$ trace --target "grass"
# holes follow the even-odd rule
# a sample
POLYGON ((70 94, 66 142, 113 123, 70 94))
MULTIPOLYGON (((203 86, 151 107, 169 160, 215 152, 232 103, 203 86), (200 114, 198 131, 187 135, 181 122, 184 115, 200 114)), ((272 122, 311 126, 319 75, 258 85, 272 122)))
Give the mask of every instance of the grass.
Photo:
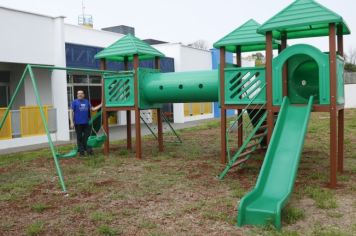
POLYGON ((317 186, 307 186, 305 190, 306 194, 315 201, 316 208, 317 207, 323 209, 330 209, 337 208, 337 206, 338 206, 336 201, 334 192, 328 189, 324 189, 317 186))
POLYGON ((285 223, 290 224, 295 224, 296 222, 305 218, 305 214, 303 209, 298 208, 296 207, 288 206, 284 208, 282 212, 282 218, 285 223))
POLYGON ((111 223, 113 221, 113 217, 114 217, 112 213, 108 212, 100 211, 95 211, 97 212, 93 212, 90 216, 90 219, 94 222, 98 222, 111 223))
POLYGON ((97 229, 98 234, 108 236, 114 236, 121 235, 122 233, 121 231, 115 228, 113 228, 107 225, 100 225, 97 229))
POLYGON ((25 233, 27 234, 25 235, 32 236, 36 236, 41 234, 42 232, 43 234, 44 228, 44 222, 42 221, 36 221, 36 222, 32 224, 27 227, 25 233))
MULTIPOLYGON (((219 163, 220 147, 220 136, 219 121, 203 122, 201 126, 180 130, 183 144, 165 143, 165 152, 158 152, 157 141, 148 136, 143 139, 143 160, 135 160, 135 153, 125 149, 126 143, 122 141, 112 143, 112 153, 108 156, 103 156, 97 149, 95 157, 60 161, 68 190, 69 196, 65 197, 61 194, 52 160, 48 149, 0 156, 0 231, 12 235, 191 235, 270 235, 285 236, 308 235, 353 235, 356 229, 351 209, 356 207, 355 195, 356 191, 356 157, 355 153, 356 129, 356 109, 346 112, 345 151, 345 172, 338 179, 343 187, 335 191, 323 187, 328 182, 329 154, 328 120, 323 118, 321 113, 313 113, 298 173, 295 189, 287 206, 283 211, 283 229, 277 232, 272 226, 235 228, 237 203, 255 185, 264 155, 255 155, 242 166, 234 169, 221 181, 216 178, 225 167, 219 163)), ((72 147, 60 147, 64 150, 72 147)))
POLYGON ((48 205, 43 203, 36 203, 31 206, 31 210, 38 213, 41 213, 47 209, 49 209, 51 206, 48 205))
POLYGON ((157 224, 147 219, 142 219, 140 223, 139 221, 138 228, 143 229, 153 229, 157 228, 157 224))
POLYGON ((324 227, 319 224, 317 224, 314 228, 312 232, 312 236, 352 236, 352 234, 344 231, 337 227, 333 227, 327 226, 329 227, 324 227))

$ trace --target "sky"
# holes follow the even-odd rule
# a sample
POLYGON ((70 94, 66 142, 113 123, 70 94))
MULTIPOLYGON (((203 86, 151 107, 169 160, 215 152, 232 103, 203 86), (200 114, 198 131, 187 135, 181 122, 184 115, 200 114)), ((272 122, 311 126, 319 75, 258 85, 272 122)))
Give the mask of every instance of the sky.
MULTIPOLYGON (((253 18, 261 24, 277 13, 292 2, 292 0, 214 0, 128 0, 124 1, 120 0, 84 0, 85 8, 85 13, 93 16, 94 28, 99 29, 106 27, 118 25, 127 25, 135 27, 136 34, 140 39, 152 38, 170 42, 174 42, 191 43, 197 40, 204 40, 208 42, 210 46, 216 41, 236 28, 248 20, 253 18)), ((27 11, 54 16, 66 16, 65 23, 77 24, 78 18, 82 11, 82 0, 0 0, 0 5, 27 11)), ((356 50, 356 0, 319 0, 317 1, 342 16, 347 23, 350 29, 353 34, 345 37, 344 47, 347 54, 352 48, 356 50)), ((290 45, 297 43, 306 43, 314 45, 324 51, 328 50, 328 40, 326 36, 322 38, 297 40, 289 41, 290 45)))

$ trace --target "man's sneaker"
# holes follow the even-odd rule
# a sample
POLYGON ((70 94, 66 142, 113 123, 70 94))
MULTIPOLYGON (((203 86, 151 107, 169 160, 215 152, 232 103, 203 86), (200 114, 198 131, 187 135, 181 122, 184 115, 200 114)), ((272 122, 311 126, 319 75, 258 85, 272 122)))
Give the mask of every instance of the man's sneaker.
POLYGON ((84 152, 80 152, 80 157, 84 157, 85 155, 85 153, 84 152))
POLYGON ((90 156, 94 155, 94 154, 93 150, 89 150, 88 152, 87 150, 87 154, 90 156))

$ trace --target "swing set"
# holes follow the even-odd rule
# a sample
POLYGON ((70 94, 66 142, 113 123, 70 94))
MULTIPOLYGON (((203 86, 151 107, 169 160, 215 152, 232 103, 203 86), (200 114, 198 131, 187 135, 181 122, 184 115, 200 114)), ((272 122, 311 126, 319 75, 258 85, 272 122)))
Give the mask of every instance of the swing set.
MULTIPOLYGON (((70 72, 81 72, 93 74, 93 73, 102 75, 100 76, 115 74, 120 73, 115 71, 88 69, 61 67, 41 65, 35 65, 27 64, 25 69, 16 88, 8 106, 3 116, 0 121, 0 130, 2 129, 9 114, 15 100, 27 76, 30 78, 35 96, 37 105, 39 106, 40 116, 44 127, 48 142, 55 165, 56 171, 59 178, 59 181, 63 192, 67 192, 59 161, 59 159, 66 159, 73 158, 77 156, 78 151, 77 147, 73 147, 71 151, 64 153, 59 152, 52 140, 49 130, 48 124, 46 118, 45 113, 39 93, 37 84, 33 69, 49 70, 51 71, 56 70, 60 70, 70 72)), ((88 137, 87 145, 93 148, 101 147, 104 143, 107 138, 107 135, 102 125, 102 111, 98 111, 90 120, 89 125, 91 125, 92 129, 91 135, 88 137)))

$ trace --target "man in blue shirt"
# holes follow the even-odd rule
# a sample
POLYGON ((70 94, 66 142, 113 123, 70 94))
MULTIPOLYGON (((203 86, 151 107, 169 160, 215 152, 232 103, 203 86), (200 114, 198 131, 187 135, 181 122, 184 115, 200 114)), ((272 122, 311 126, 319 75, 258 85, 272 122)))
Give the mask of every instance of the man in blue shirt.
POLYGON ((70 112, 70 125, 71 129, 75 128, 76 133, 78 150, 81 156, 84 156, 85 150, 89 156, 93 154, 92 148, 87 146, 87 140, 90 135, 91 131, 91 127, 89 126, 90 116, 90 111, 96 111, 101 108, 102 104, 95 107, 92 107, 89 101, 85 98, 85 94, 83 90, 77 90, 77 98, 72 102, 70 112))

